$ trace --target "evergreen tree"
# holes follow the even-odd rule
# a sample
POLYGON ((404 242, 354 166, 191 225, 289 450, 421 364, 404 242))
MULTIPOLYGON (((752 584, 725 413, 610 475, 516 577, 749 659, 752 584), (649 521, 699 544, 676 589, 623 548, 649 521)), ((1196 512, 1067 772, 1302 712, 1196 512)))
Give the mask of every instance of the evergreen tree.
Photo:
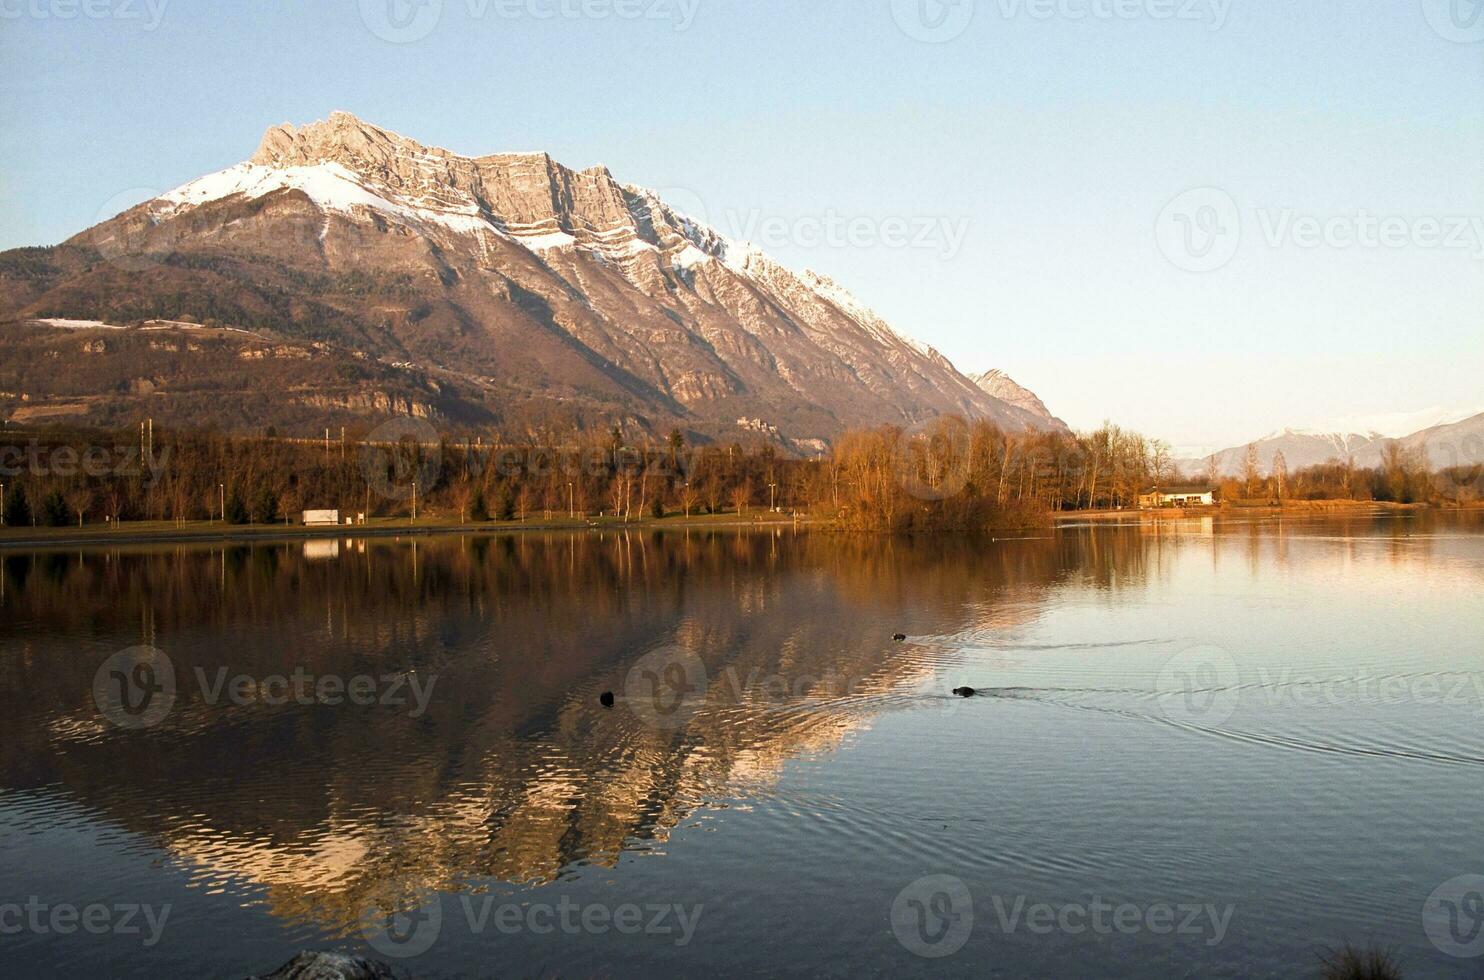
POLYGON ((235 525, 245 525, 251 520, 245 503, 239 493, 235 489, 227 499, 225 507, 225 517, 227 523, 235 525))
POLYGON ((32 514, 25 491, 18 486, 7 490, 4 508, 5 525, 12 527, 23 527, 30 526, 32 522, 32 514))
POLYGON ((487 504, 482 490, 477 490, 471 506, 471 516, 473 521, 478 522, 484 522, 489 520, 489 514, 487 504))
POLYGON ((41 514, 43 523, 49 527, 63 527, 70 526, 69 512, 64 497, 59 491, 53 490, 43 500, 41 514))
POLYGON ((265 486, 258 491, 253 509, 253 515, 256 523, 267 524, 274 523, 277 517, 277 505, 275 496, 270 488, 265 486))

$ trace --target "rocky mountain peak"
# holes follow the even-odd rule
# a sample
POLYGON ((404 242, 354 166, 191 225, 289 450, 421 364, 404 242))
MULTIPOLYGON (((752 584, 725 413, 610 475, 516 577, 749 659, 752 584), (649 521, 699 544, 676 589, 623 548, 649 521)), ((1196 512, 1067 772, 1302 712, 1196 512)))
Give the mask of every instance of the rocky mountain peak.
POLYGON ((637 419, 658 432, 679 424, 710 437, 732 437, 739 418, 753 419, 804 448, 852 427, 908 423, 950 412, 1013 429, 1062 427, 1031 394, 1026 409, 974 384, 937 351, 905 338, 831 277, 793 271, 752 245, 731 240, 636 184, 622 184, 602 164, 575 171, 543 153, 502 153, 471 157, 425 145, 341 111, 315 123, 271 127, 250 160, 192 182, 76 237, 74 245, 159 240, 175 255, 193 253, 191 262, 147 263, 124 284, 89 275, 16 292, 15 311, 105 319, 126 307, 129 318, 206 316, 222 324, 285 337, 328 339, 401 369, 408 363, 484 392, 479 413, 577 426, 637 419))
POLYGON ((1046 420, 1053 420, 1054 418, 1042 400, 1031 391, 1018 384, 1001 370, 992 369, 971 378, 973 383, 988 394, 1046 420))
POLYGON ((251 164, 273 167, 300 166, 332 161, 345 162, 353 161, 384 162, 387 157, 402 152, 427 149, 390 131, 364 122, 350 113, 336 110, 326 119, 300 126, 287 122, 266 131, 256 152, 249 160, 251 164))

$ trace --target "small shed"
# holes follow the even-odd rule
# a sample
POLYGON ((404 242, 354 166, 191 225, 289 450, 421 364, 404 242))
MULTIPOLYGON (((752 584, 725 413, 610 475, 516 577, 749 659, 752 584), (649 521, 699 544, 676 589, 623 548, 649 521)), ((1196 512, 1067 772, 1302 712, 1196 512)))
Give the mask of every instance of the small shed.
POLYGON ((305 510, 302 514, 302 523, 306 526, 336 526, 340 524, 340 515, 338 510, 305 510))

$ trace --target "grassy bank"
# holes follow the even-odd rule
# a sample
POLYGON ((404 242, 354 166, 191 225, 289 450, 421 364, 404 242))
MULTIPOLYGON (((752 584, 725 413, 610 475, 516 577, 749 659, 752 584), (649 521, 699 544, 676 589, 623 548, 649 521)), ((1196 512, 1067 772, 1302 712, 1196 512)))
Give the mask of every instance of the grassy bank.
POLYGON ((1359 513, 1381 511, 1413 511, 1429 509, 1431 505, 1418 503, 1397 503, 1384 501, 1330 500, 1298 500, 1278 504, 1250 502, 1239 502, 1208 507, 1063 511, 1051 515, 1055 522, 1079 522, 1091 520, 1117 520, 1137 517, 1143 519, 1180 519, 1209 516, 1258 516, 1295 514, 1359 513))
POLYGON ((216 521, 125 521, 118 524, 89 524, 79 527, 0 527, 0 549, 115 544, 170 541, 262 541, 452 533, 500 533, 554 531, 714 529, 806 526, 808 518, 763 512, 742 515, 731 513, 624 520, 617 518, 530 517, 525 520, 469 522, 434 515, 414 521, 407 518, 379 518, 359 525, 313 526, 286 523, 229 525, 216 521))

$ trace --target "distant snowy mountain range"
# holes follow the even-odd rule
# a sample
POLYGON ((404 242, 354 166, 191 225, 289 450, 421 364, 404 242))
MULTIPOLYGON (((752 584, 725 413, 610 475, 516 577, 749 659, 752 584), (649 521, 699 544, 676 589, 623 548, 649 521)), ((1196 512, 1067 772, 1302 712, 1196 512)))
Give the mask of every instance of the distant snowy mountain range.
MULTIPOLYGON (((1253 441, 1262 473, 1270 473, 1275 459, 1280 452, 1289 471, 1334 460, 1352 459, 1356 466, 1369 467, 1379 465, 1388 444, 1395 442, 1404 450, 1424 452, 1432 467, 1484 464, 1484 409, 1464 410, 1438 407, 1411 413, 1395 413, 1338 420, 1359 423, 1364 433, 1344 426, 1331 431, 1312 429, 1285 429, 1253 441)), ((1246 444, 1225 449, 1205 457, 1177 459, 1177 467, 1184 476, 1199 477, 1211 472, 1212 463, 1220 476, 1236 476, 1242 474, 1247 454, 1246 444)))

